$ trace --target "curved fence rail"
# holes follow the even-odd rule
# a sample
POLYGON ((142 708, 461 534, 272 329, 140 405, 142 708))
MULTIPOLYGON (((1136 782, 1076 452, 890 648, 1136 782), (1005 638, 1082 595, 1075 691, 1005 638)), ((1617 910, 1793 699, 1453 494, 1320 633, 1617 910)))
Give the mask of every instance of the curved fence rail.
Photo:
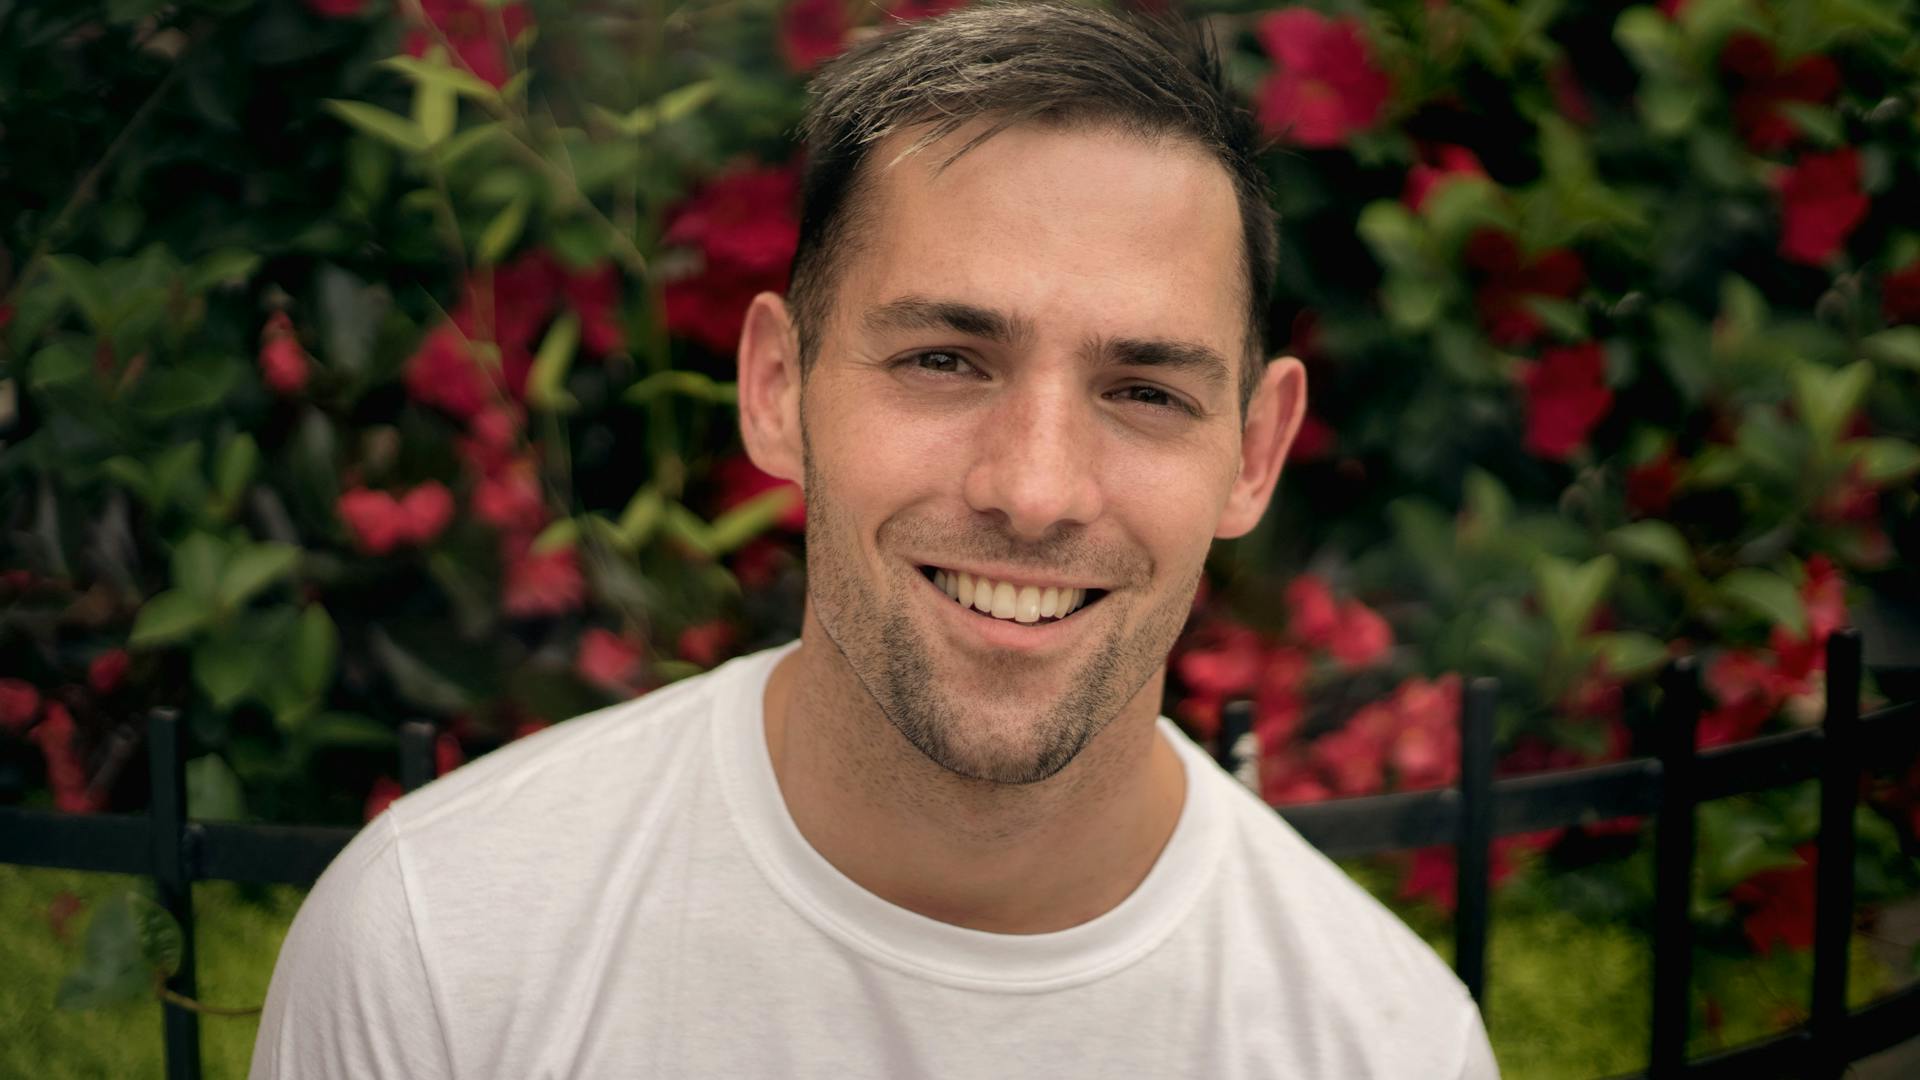
MULTIPOLYGON (((1844 1003, 1848 943, 1853 921, 1853 816, 1863 763, 1908 761, 1920 751, 1920 699, 1860 715, 1861 643, 1850 628, 1829 639, 1826 712, 1823 725, 1696 752, 1695 737, 1701 706, 1698 671, 1692 658, 1677 659, 1662 676, 1659 757, 1493 780, 1493 716, 1499 688, 1493 679, 1474 679, 1464 693, 1459 787, 1293 805, 1278 812, 1308 840, 1330 856, 1343 857, 1439 845, 1454 846, 1460 869, 1455 921, 1457 972, 1477 1000, 1484 994, 1491 843, 1496 836, 1656 814, 1653 1011, 1647 1077, 1838 1077, 1848 1064, 1920 1035, 1920 984, 1908 986, 1849 1014, 1844 1003), (1821 786, 1812 1006, 1808 1023, 1779 1035, 1702 1059, 1685 1059, 1691 1003, 1691 901, 1695 808, 1706 801, 1817 778, 1821 786)), ((184 960, 169 989, 194 994, 192 882, 201 880, 310 885, 358 830, 347 828, 188 821, 179 725, 170 709, 150 716, 149 741, 154 797, 148 815, 77 815, 0 807, 0 863, 150 876, 185 934, 184 960)), ((199 1076, 198 1020, 190 1010, 163 1003, 169 1079, 199 1076)), ((402 726, 402 785, 411 791, 431 778, 433 728, 419 721, 402 726)), ((1225 709, 1219 743, 1226 766, 1251 725, 1251 706, 1241 701, 1225 709)))

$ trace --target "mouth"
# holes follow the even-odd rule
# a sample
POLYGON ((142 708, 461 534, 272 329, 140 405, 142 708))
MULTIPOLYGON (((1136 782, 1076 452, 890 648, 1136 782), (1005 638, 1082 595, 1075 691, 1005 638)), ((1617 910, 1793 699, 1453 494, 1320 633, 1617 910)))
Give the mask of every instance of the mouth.
POLYGON ((1107 595, 1107 590, 990 579, 984 576, 929 565, 919 567, 920 573, 937 589, 978 617, 998 621, 1037 626, 1051 624, 1076 616, 1107 595))

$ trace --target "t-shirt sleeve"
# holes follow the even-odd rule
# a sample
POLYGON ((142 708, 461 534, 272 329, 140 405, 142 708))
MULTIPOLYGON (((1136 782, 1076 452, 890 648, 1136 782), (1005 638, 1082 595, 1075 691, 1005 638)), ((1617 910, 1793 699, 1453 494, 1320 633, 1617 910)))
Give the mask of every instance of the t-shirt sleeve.
POLYGON ((1470 998, 1464 1044, 1464 1060, 1457 1080, 1499 1080, 1499 1072, 1480 1013, 1471 1003, 1470 998))
POLYGON ((360 1078, 436 1080, 453 1076, 442 1019, 433 993, 405 875, 394 814, 382 813, 333 860, 298 911, 280 951, 271 980, 250 1067, 250 1080, 306 1080, 360 1078))

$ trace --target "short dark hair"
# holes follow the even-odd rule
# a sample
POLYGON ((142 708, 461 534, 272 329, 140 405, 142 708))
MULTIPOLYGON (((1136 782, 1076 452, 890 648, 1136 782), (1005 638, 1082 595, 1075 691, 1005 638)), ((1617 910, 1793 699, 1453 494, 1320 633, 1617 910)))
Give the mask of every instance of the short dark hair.
POLYGON ((1149 138, 1170 136, 1189 140, 1211 154, 1232 178, 1242 224, 1247 301, 1246 350, 1239 387, 1243 413, 1264 369, 1267 299, 1275 271, 1276 221, 1266 176, 1258 161, 1257 128, 1225 84, 1212 38, 1174 17, 1129 16, 1053 0, 982 3, 865 40, 822 67, 809 84, 810 100, 800 131, 809 153, 802 183, 801 223, 789 287, 804 371, 817 351, 838 270, 858 241, 869 152, 883 138, 913 127, 927 128, 907 152, 917 151, 978 119, 991 123, 947 159, 947 164, 1009 127, 1023 123, 1108 125, 1149 138))

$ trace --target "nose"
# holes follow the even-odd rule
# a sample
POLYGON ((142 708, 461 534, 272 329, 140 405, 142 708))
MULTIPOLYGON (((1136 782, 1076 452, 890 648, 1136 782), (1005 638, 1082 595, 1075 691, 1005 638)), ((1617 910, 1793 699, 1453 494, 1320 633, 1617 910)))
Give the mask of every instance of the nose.
POLYGON ((1011 385, 997 397, 992 415, 984 419, 974 431, 974 446, 964 485, 964 497, 973 510, 998 515, 1010 532, 1024 539, 1040 540, 1062 524, 1088 524, 1102 512, 1103 496, 1099 475, 1098 419, 1083 387, 1069 386, 1066 380, 1034 381, 1027 385, 1011 385))

